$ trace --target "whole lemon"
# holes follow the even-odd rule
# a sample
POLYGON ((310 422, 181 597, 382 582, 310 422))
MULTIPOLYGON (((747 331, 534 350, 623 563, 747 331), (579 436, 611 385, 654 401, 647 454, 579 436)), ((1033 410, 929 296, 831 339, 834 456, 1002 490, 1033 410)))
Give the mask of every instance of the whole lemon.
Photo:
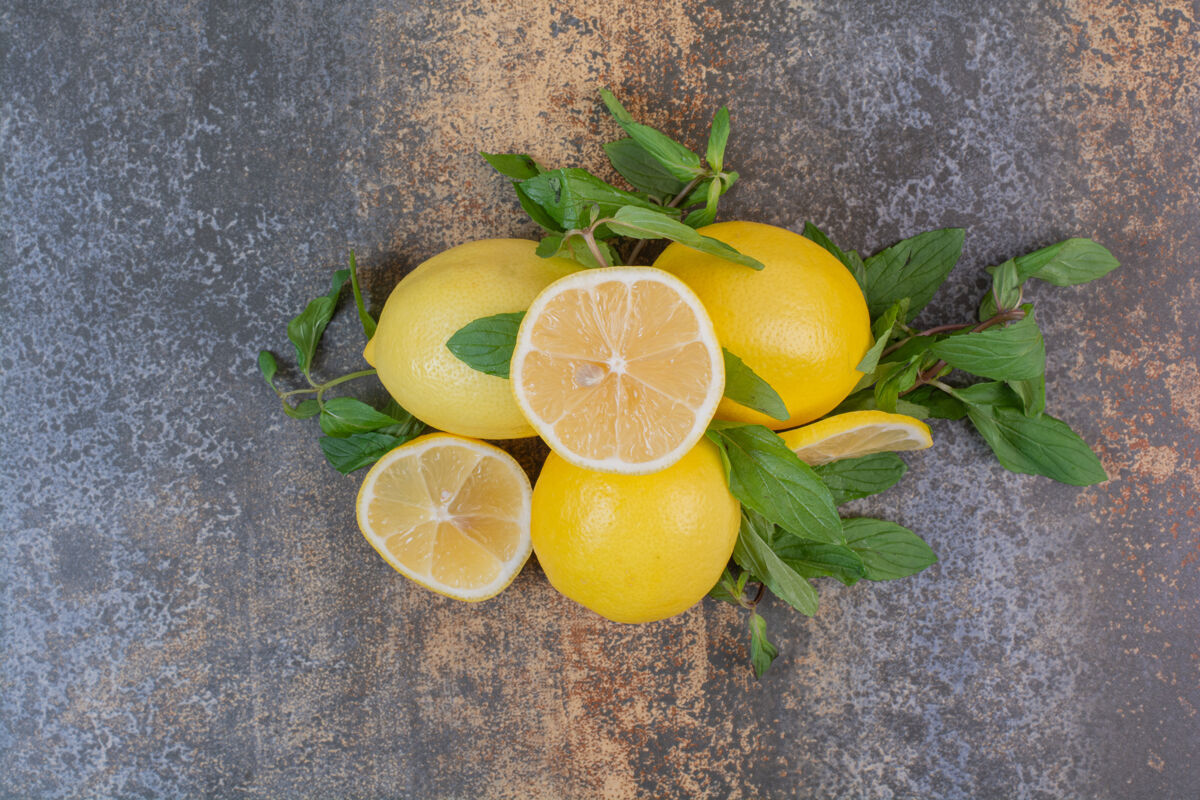
POLYGON ((533 493, 531 534, 534 551, 551 584, 561 593, 610 620, 626 623, 648 622, 679 614, 701 600, 716 583, 731 555, 739 531, 740 504, 729 492, 719 452, 711 442, 704 438, 688 454, 667 469, 641 477, 597 472, 570 464, 552 452, 544 464, 533 493))
POLYGON ((710 316, 720 342, 776 390, 789 410, 789 419, 781 422, 724 397, 715 416, 721 419, 761 424, 780 430, 804 424, 829 412, 850 393, 862 376, 855 368, 872 343, 869 315, 865 299, 854 277, 833 255, 809 239, 780 227, 745 221, 731 221, 706 226, 699 231, 761 261, 766 266, 761 272, 676 244, 669 245, 653 265, 679 277, 699 296, 710 316))
POLYGON ((378 377, 390 394, 408 411, 436 429, 465 436, 488 439, 521 438, 536 434, 519 410, 507 379, 474 370, 447 349, 447 340, 466 324, 480 318, 501 313, 525 311, 533 299, 551 282, 581 268, 579 264, 563 258, 544 259, 536 255, 534 241, 515 239, 485 239, 458 245, 427 260, 402 279, 392 291, 379 318, 376 332, 364 351, 364 358, 378 370, 378 377))

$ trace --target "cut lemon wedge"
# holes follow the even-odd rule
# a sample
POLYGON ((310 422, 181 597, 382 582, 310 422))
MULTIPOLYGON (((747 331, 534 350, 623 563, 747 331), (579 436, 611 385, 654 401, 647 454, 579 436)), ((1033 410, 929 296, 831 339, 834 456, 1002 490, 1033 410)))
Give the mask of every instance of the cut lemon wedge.
POLYGON ((814 465, 886 451, 903 451, 925 449, 932 445, 930 430, 923 421, 909 416, 878 411, 853 411, 829 417, 802 427, 780 433, 785 443, 807 464, 814 465))
POLYGON ((520 326, 511 366, 511 379, 517 402, 532 426, 556 453, 577 466, 604 472, 645 474, 664 469, 682 458, 697 443, 714 413, 724 390, 723 357, 711 323, 699 299, 680 280, 661 270, 639 266, 583 270, 555 281, 534 300, 520 326))
POLYGON ((357 520, 363 535, 387 562, 400 573, 432 591, 463 601, 479 601, 497 595, 514 579, 530 556, 531 485, 525 472, 510 454, 486 443, 447 434, 431 434, 417 438, 387 453, 368 472, 357 497, 357 520))

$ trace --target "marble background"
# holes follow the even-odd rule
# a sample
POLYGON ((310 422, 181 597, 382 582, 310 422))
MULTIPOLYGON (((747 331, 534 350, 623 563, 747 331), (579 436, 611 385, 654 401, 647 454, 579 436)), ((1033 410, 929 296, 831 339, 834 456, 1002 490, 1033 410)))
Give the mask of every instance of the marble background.
MULTIPOLYGON (((1200 781, 1200 370, 1200 165, 1200 6, 1193 0, 723 2, 404 2, 136 0, 10 0, 0 5, 0 398, 0 797, 291 798, 1195 798, 1200 781), (983 267, 1073 234, 1109 245, 1124 266, 1096 285, 1034 289, 1049 353, 1049 405, 1097 448, 1112 481, 1083 490, 1004 472, 963 424, 935 423, 936 449, 910 457, 911 473, 897 488, 856 508, 912 526, 936 548, 941 563, 912 580, 847 588, 822 581, 820 614, 809 620, 772 600, 763 609, 782 656, 761 683, 747 669, 745 617, 710 600, 674 620, 634 628, 608 623, 556 595, 533 562, 499 599, 469 608, 409 585, 376 556, 354 526, 356 483, 324 465, 313 423, 286 419, 254 368, 259 347, 289 352, 283 328, 355 246, 375 308, 404 272, 435 252, 470 238, 534 233, 475 150, 528 151, 550 164, 604 167, 599 145, 617 133, 595 98, 598 85, 612 86, 635 113, 700 147, 712 110, 728 102, 734 126, 726 162, 743 174, 722 213, 798 228, 808 218, 867 253, 928 227, 966 226, 964 259, 925 317, 932 325, 962 318, 987 284, 983 267)), ((325 375, 356 366, 361 334, 344 304, 316 369, 325 375)))

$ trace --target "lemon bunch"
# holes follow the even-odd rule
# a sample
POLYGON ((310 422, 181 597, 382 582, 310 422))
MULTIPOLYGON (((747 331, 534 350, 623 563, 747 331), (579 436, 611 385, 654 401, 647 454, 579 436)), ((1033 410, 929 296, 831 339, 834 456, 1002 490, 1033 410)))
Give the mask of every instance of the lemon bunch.
POLYGON ((539 257, 534 241, 495 239, 466 243, 433 257, 405 277, 391 293, 364 354, 394 398, 414 415, 443 433, 422 436, 388 453, 367 474, 358 498, 358 524, 371 543, 395 569, 434 591, 469 602, 493 596, 510 583, 533 550, 553 587, 610 620, 633 624, 670 617, 696 604, 720 579, 739 536, 742 508, 729 489, 721 452, 703 435, 714 418, 794 429, 784 438, 814 463, 881 450, 929 446, 928 429, 918 421, 880 412, 840 415, 800 428, 835 408, 863 377, 856 369, 872 342, 867 304, 852 274, 824 248, 791 231, 752 222, 726 222, 699 231, 762 263, 758 271, 680 244, 670 244, 652 266, 585 269, 573 259, 539 257), (455 355, 447 343, 477 319, 505 320, 518 327, 510 359, 484 372, 455 355), (776 420, 725 396, 725 346, 776 390, 788 414, 776 420), (509 439, 537 434, 551 449, 535 487, 505 451, 476 439, 509 439))

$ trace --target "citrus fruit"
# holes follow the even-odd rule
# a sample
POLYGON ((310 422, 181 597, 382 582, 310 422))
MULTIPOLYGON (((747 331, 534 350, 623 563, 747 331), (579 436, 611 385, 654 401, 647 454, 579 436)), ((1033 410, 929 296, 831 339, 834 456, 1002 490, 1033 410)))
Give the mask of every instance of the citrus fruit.
POLYGON ((520 571, 531 551, 530 528, 531 490, 527 474, 509 454, 489 444, 448 434, 436 433, 419 437, 390 451, 369 470, 357 496, 357 520, 362 533, 383 558, 400 573, 439 594, 465 601, 480 601, 500 593, 520 571))
POLYGON ((654 265, 679 277, 700 297, 711 318, 721 344, 739 358, 777 391, 788 409, 789 419, 780 421, 728 399, 721 400, 717 418, 767 425, 777 431, 803 424, 830 412, 853 388, 862 376, 855 368, 872 343, 867 305, 855 278, 835 257, 815 243, 790 231, 761 223, 730 221, 703 227, 699 231, 761 261, 766 266, 761 272, 676 244, 668 245, 654 265))
POLYGON ((688 452, 701 437, 719 402, 724 386, 724 366, 719 344, 700 300, 677 279, 661 271, 643 267, 618 267, 578 271, 551 284, 533 301, 520 326, 511 366, 512 388, 521 409, 541 437, 565 460, 590 469, 642 475, 667 467, 688 452))
POLYGON ((515 403, 506 379, 474 370, 447 349, 447 340, 460 329, 478 318, 500 313, 524 311, 539 292, 556 279, 581 268, 576 262, 558 258, 542 259, 535 254, 536 242, 517 239, 484 239, 453 247, 425 261, 400 281, 387 300, 374 335, 364 351, 364 358, 378 370, 378 377, 392 396, 410 413, 438 430, 487 439, 508 439, 535 435, 515 403))
POLYGON ((924 422, 911 416, 872 410, 849 412, 832 416, 803 427, 781 433, 781 438, 806 464, 815 465, 887 451, 903 451, 925 449, 932 445, 930 430, 924 422))
POLYGON ((679 614, 696 603, 715 585, 730 557, 740 528, 739 502, 730 494, 717 447, 704 438, 673 466, 649 476, 620 475, 583 469, 551 452, 533 489, 532 538, 536 555, 551 584, 564 595, 611 620, 627 623, 647 622, 679 614))

